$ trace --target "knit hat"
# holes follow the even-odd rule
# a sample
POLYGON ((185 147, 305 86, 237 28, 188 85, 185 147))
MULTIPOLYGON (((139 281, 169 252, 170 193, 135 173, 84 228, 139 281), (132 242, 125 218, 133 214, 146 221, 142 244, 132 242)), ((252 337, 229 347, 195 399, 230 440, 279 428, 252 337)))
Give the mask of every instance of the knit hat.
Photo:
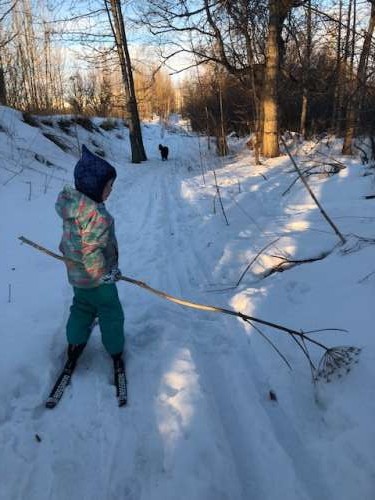
POLYGON ((87 147, 83 144, 81 159, 77 162, 74 171, 75 188, 82 193, 98 203, 103 202, 102 197, 105 186, 110 179, 115 179, 117 175, 115 168, 106 161, 98 156, 90 152, 87 147))

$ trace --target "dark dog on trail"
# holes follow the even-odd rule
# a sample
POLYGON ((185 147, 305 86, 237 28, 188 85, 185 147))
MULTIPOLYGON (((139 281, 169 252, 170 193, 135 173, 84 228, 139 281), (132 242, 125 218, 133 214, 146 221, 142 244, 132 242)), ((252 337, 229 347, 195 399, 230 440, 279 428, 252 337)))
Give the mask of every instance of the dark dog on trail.
POLYGON ((163 161, 168 160, 169 148, 166 146, 161 145, 163 144, 159 144, 159 148, 162 160, 163 161))

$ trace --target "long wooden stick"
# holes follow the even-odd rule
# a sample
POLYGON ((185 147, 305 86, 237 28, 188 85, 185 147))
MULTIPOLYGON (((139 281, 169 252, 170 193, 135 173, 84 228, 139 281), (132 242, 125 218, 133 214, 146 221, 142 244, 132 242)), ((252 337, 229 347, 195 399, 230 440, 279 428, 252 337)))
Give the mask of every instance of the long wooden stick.
MULTIPOLYGON (((329 350, 325 345, 309 337, 301 331, 297 331, 276 323, 271 322, 243 314, 243 313, 228 309, 215 306, 202 304, 175 297, 164 292, 156 289, 141 281, 125 276, 121 276, 120 280, 136 285, 156 295, 179 305, 204 311, 220 313, 238 317, 249 323, 254 322, 280 330, 289 334, 306 340, 326 350, 329 350)), ((18 239, 22 242, 52 257, 65 262, 76 262, 72 259, 70 259, 56 253, 22 236, 21 235, 18 239)), ((331 329, 337 331, 346 331, 341 329, 331 329)))

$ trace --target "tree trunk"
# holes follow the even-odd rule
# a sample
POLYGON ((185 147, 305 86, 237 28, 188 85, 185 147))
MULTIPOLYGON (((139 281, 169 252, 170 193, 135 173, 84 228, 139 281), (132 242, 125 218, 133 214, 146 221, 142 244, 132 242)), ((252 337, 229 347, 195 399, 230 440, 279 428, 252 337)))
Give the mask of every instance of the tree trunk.
POLYGON ((278 39, 280 28, 280 21, 278 4, 278 0, 269 0, 269 17, 268 34, 266 44, 266 53, 265 76, 263 96, 263 108, 264 118, 263 131, 262 150, 264 157, 275 157, 279 156, 279 147, 278 138, 279 128, 278 105, 278 93, 279 53, 278 39))
POLYGON ((337 125, 336 127, 340 135, 343 133, 345 116, 347 112, 348 84, 348 76, 351 77, 348 71, 348 63, 350 48, 350 36, 351 30, 350 23, 351 25, 352 7, 353 3, 352 0, 349 0, 347 16, 347 22, 345 39, 343 59, 341 63, 341 68, 339 84, 340 88, 337 112, 337 125))
POLYGON ((347 155, 353 155, 352 145, 357 133, 358 120, 365 91, 367 64, 370 51, 372 37, 375 27, 375 0, 372 0, 371 13, 368 28, 365 37, 359 63, 357 73, 356 85, 351 98, 349 101, 346 118, 344 140, 342 151, 342 154, 347 155))
POLYGON ((0 104, 6 106, 7 106, 7 96, 5 82, 3 65, 1 55, 0 53, 0 104))
POLYGON ((223 104, 222 91, 220 81, 219 82, 219 96, 220 118, 220 127, 217 128, 217 152, 219 156, 226 156, 228 153, 228 146, 226 137, 224 121, 223 104))
POLYGON ((253 96, 254 118, 254 139, 255 137, 254 150, 255 164, 258 165, 260 164, 260 157, 261 141, 262 141, 260 132, 261 130, 261 99, 259 95, 261 91, 260 88, 262 86, 257 87, 255 75, 255 63, 254 56, 251 44, 251 40, 249 35, 245 30, 244 34, 246 41, 247 63, 250 69, 250 79, 251 91, 253 96))
POLYGON ((331 127, 336 134, 340 133, 339 132, 338 115, 338 110, 341 99, 340 97, 341 93, 341 83, 342 65, 341 58, 342 36, 342 0, 339 0, 339 18, 336 51, 336 77, 334 97, 332 114, 331 123, 331 127))
POLYGON ((269 14, 268 33, 266 43, 265 77, 264 81, 263 98, 263 129, 262 152, 265 157, 275 157, 279 156, 279 144, 278 140, 279 130, 278 87, 279 74, 280 64, 280 51, 282 43, 281 37, 281 33, 284 21, 293 4, 293 0, 269 0, 269 14))
POLYGON ((137 103, 135 92, 130 56, 128 48, 126 35, 120 0, 109 0, 112 19, 108 9, 107 4, 107 0, 105 0, 108 15, 110 20, 113 33, 115 38, 116 46, 119 57, 122 75, 127 102, 127 110, 129 114, 129 136, 131 145, 132 159, 132 163, 139 163, 147 159, 143 143, 141 128, 137 103))
POLYGON ((307 140, 307 116, 308 112, 309 90, 309 78, 311 59, 311 42, 312 44, 311 35, 311 0, 308 0, 307 11, 307 19, 306 28, 307 34, 306 47, 306 51, 304 63, 303 78, 303 88, 302 105, 300 127, 300 132, 303 138, 307 140))

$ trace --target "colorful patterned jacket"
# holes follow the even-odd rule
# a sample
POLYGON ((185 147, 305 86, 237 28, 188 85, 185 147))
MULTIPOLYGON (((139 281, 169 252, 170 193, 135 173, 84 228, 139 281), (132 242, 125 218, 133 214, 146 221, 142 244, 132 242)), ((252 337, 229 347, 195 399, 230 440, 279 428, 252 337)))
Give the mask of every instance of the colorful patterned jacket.
POLYGON ((81 288, 91 288, 99 286, 101 278, 113 269, 118 267, 118 247, 116 238, 113 218, 106 209, 104 203, 98 203, 68 185, 59 194, 55 207, 58 214, 63 220, 63 236, 59 247, 64 256, 70 260, 66 262, 69 282, 74 286, 81 288))

